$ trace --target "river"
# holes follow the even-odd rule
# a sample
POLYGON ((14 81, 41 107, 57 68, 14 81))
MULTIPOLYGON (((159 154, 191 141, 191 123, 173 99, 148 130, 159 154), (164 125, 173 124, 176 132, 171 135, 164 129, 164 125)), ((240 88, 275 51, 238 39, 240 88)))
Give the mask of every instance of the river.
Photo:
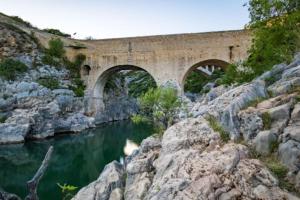
POLYGON ((29 141, 24 144, 8 145, 0 146, 0 185, 5 191, 16 194, 23 198, 27 195, 26 182, 31 179, 39 167, 49 147, 53 144, 54 151, 48 168, 40 183, 38 190, 38 194, 41 200, 57 200, 61 199, 61 192, 56 183, 64 184, 65 183, 76 186, 80 188, 97 179, 100 173, 106 164, 114 160, 123 161, 125 154, 129 153, 139 145, 142 140, 154 132, 154 127, 150 124, 134 124, 129 121, 121 121, 103 125, 94 129, 86 130, 78 134, 59 135, 47 140, 39 141, 29 141))

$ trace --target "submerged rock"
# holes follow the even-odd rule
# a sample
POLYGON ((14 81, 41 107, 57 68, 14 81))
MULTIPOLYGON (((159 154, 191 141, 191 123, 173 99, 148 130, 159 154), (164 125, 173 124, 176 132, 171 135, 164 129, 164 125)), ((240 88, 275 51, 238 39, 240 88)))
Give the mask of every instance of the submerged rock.
POLYGON ((21 200, 21 198, 14 194, 8 193, 4 191, 0 188, 0 200, 21 200))

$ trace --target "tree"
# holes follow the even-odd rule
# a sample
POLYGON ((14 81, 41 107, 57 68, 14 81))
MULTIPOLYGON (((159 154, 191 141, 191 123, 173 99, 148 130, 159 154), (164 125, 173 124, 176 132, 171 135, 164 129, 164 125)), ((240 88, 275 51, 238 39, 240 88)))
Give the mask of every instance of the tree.
POLYGON ((133 117, 133 119, 141 119, 139 120, 145 119, 154 121, 160 124, 165 128, 167 128, 174 123, 174 119, 179 110, 179 109, 182 105, 182 102, 180 98, 179 98, 176 90, 172 88, 170 88, 158 87, 160 88, 150 89, 144 94, 140 97, 139 96, 138 101, 140 105, 140 109, 141 111, 139 115, 133 117))
POLYGON ((253 33, 253 42, 249 52, 249 58, 243 63, 241 68, 236 68, 235 72, 232 67, 226 74, 227 80, 232 80, 232 82, 245 82, 250 81, 264 72, 271 69, 272 66, 279 63, 290 62, 296 52, 300 50, 300 5, 299 0, 250 0, 248 4, 248 8, 250 15, 250 21, 246 28, 250 29, 253 33))

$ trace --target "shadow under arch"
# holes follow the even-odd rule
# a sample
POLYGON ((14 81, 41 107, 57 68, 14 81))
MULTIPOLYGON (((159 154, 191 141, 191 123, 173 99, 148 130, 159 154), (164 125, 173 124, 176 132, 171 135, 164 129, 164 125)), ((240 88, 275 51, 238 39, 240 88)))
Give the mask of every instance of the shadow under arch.
POLYGON ((100 112, 104 110, 105 109, 104 100, 104 89, 106 84, 108 80, 113 74, 118 72, 120 71, 127 70, 144 71, 152 77, 156 84, 157 86, 158 84, 154 76, 148 71, 141 67, 140 67, 133 65, 129 65, 125 64, 127 65, 117 65, 109 68, 99 75, 95 84, 92 91, 92 99, 93 97, 92 106, 91 104, 93 111, 94 109, 94 114, 95 116, 97 112, 100 112))
MULTIPOLYGON (((193 65, 185 72, 183 77, 181 83, 182 88, 184 88, 184 85, 189 74, 193 71, 200 67, 209 66, 213 66, 217 69, 219 68, 225 70, 228 66, 230 63, 227 62, 222 60, 216 59, 210 59, 202 61, 201 61, 193 65)), ((202 73, 206 75, 208 75, 203 72, 202 73)), ((200 69, 199 71, 201 72, 200 69)))

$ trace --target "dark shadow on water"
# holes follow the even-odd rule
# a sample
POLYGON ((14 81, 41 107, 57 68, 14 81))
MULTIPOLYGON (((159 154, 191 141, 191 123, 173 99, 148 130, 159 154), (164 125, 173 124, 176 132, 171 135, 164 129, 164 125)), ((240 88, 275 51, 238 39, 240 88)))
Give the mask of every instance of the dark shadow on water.
POLYGON ((34 174, 40 165, 42 160, 50 145, 54 145, 54 152, 49 167, 40 183, 38 192, 41 200, 49 200, 60 199, 60 191, 56 183, 65 183, 77 186, 81 188, 96 179, 106 164, 114 160, 119 160, 125 156, 123 150, 127 139, 138 144, 145 138, 154 132, 153 126, 149 124, 134 124, 129 121, 122 121, 106 124, 96 128, 84 131, 80 134, 66 135, 60 135, 50 139, 41 141, 34 141, 23 144, 9 145, 0 146, 0 187, 9 192, 17 194, 23 198, 27 193, 26 183, 34 174))

